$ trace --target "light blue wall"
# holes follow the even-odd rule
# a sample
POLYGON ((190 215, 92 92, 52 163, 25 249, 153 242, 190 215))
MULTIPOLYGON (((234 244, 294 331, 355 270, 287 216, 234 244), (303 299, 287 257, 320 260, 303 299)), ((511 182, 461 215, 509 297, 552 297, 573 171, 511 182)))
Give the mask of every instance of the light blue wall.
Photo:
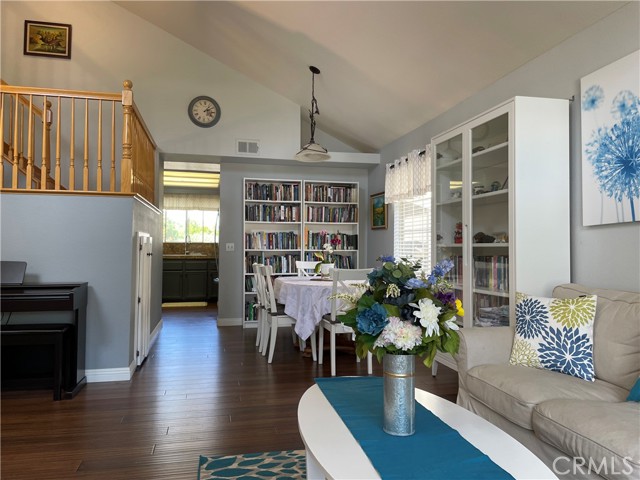
MULTIPOLYGON (((112 197, 26 194, 2 194, 0 201, 0 255, 3 260, 22 260, 27 262, 26 282, 88 282, 86 369, 128 368, 132 361, 132 329, 134 314, 133 290, 134 228, 143 228, 160 237, 158 216, 131 197, 112 197)), ((152 300, 152 325, 156 325, 160 318, 160 280, 154 279, 155 296, 152 300)), ((154 251, 161 260, 161 246, 160 241, 154 251)), ((159 261, 154 261, 154 268, 162 269, 159 261)))
MULTIPOLYGON (((514 96, 533 96, 559 98, 577 98, 571 105, 570 126, 571 216, 571 281, 589 286, 636 291, 640 291, 640 227, 639 223, 582 227, 580 103, 580 78, 617 60, 640 48, 640 2, 631 2, 623 8, 589 28, 574 36, 443 114, 383 148, 381 152, 381 165, 369 174, 369 183, 372 190, 384 191, 384 165, 428 143, 432 137, 514 96)), ((369 237, 369 262, 381 252, 391 251, 393 247, 392 229, 381 232, 373 232, 369 237)), ((394 218, 391 211, 390 222, 394 218)))

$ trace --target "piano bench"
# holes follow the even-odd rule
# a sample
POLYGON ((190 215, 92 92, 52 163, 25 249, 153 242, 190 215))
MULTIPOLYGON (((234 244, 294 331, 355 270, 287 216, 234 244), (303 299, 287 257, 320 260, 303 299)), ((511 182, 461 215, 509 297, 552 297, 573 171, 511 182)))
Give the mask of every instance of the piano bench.
POLYGON ((52 345, 54 349, 53 362, 53 401, 61 400, 61 393, 65 380, 63 370, 65 362, 65 336, 72 326, 63 324, 37 325, 39 326, 29 325, 20 326, 16 325, 9 329, 3 325, 0 334, 2 347, 11 346, 31 346, 52 345))

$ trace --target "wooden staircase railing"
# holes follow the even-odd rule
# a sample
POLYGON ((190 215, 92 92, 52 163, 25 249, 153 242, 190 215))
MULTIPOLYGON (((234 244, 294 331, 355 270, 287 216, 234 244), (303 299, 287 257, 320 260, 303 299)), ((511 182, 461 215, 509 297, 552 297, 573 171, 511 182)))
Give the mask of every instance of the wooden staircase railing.
POLYGON ((132 82, 127 80, 121 93, 107 93, 15 86, 0 84, 0 140, 2 159, 0 163, 0 186, 3 191, 62 191, 80 194, 89 192, 138 194, 156 206, 155 189, 155 168, 156 146, 133 100, 132 82), (56 157, 50 156, 53 145, 56 157))

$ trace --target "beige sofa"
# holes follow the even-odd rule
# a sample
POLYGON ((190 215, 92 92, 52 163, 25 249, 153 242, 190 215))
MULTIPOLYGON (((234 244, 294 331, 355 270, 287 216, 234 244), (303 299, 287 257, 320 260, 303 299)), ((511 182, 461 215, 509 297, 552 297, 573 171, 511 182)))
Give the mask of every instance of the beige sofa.
POLYGON ((517 439, 544 461, 561 478, 640 479, 640 402, 626 402, 629 391, 640 374, 640 294, 591 288, 575 284, 566 284, 554 288, 553 296, 557 298, 572 298, 585 294, 598 295, 594 332, 594 360, 596 381, 590 382, 560 373, 508 364, 514 333, 513 327, 462 329, 459 353, 456 357, 459 373, 458 404, 487 419, 517 439))

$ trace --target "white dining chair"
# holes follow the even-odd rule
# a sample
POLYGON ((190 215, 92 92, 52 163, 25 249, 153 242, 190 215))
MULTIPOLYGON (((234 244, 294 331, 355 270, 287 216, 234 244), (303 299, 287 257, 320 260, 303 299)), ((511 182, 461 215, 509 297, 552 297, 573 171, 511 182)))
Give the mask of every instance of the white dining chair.
POLYGON ((315 271, 316 266, 322 262, 318 261, 306 261, 296 260, 296 266, 297 272, 299 277, 314 277, 318 275, 315 271))
POLYGON ((264 283, 264 278, 260 268, 264 265, 257 263, 252 263, 252 270, 254 274, 252 278, 253 289, 256 293, 256 298, 258 306, 257 321, 256 347, 262 352, 266 343, 267 345, 269 332, 266 327, 267 305, 264 283))
MULTIPOLYGON (((284 305, 276 302, 274 291, 272 278, 273 272, 272 266, 266 264, 260 268, 264 276, 266 286, 267 304, 267 320, 269 332, 269 352, 268 363, 272 363, 277 336, 277 330, 281 327, 290 327, 292 331, 292 336, 298 343, 303 350, 303 344, 302 340, 298 338, 294 330, 295 320, 284 313, 284 305)), ((311 347, 313 360, 316 361, 316 336, 314 331, 311 337, 311 347)))
MULTIPOLYGON (((348 309, 353 307, 346 301, 336 297, 337 293, 355 294, 357 289, 353 284, 345 283, 349 280, 359 280, 363 283, 368 283, 367 276, 373 269, 368 269, 333 269, 331 274, 333 282, 331 300, 331 312, 323 316, 319 329, 318 352, 318 363, 323 364, 323 355, 324 331, 328 329, 330 337, 331 376, 336 376, 336 343, 335 338, 336 334, 349 334, 354 336, 354 332, 352 328, 345 325, 340 321, 339 317, 348 309)), ((372 375, 372 355, 369 351, 367 356, 368 368, 368 373, 372 375)), ((359 362, 360 358, 356 356, 356 360, 359 362)))

